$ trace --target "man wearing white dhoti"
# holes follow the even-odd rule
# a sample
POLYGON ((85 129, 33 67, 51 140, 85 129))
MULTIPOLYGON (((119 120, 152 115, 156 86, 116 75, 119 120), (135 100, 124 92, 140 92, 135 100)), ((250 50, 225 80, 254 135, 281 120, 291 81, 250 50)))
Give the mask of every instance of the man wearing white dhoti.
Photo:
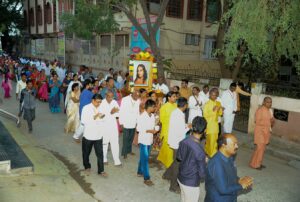
POLYGON ((223 118, 224 118, 223 131, 225 134, 228 133, 232 133, 232 129, 234 120, 235 114, 237 110, 237 97, 235 92, 236 88, 236 83, 231 83, 229 89, 223 92, 223 93, 221 97, 222 105, 224 107, 223 118))
POLYGON ((105 115, 104 119, 103 136, 103 146, 104 160, 104 164, 108 164, 107 156, 108 146, 110 144, 115 167, 116 166, 120 166, 121 162, 119 158, 119 134, 117 122, 116 118, 118 117, 119 107, 118 103, 114 99, 114 95, 112 91, 108 90, 106 93, 106 97, 102 102, 99 108, 100 113, 105 115))

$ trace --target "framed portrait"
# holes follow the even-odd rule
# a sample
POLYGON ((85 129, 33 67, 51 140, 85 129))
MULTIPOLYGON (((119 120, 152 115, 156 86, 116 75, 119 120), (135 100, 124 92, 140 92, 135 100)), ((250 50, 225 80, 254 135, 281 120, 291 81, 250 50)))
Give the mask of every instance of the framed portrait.
POLYGON ((145 87, 149 85, 149 82, 151 78, 151 74, 149 73, 153 73, 151 71, 152 63, 151 61, 147 61, 135 60, 131 62, 133 62, 133 80, 134 86, 138 86, 145 87))

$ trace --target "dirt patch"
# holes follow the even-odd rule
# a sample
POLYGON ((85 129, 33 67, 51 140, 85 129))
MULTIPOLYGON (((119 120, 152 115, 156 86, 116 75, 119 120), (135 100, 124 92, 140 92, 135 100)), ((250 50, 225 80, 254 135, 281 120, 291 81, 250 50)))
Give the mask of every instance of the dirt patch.
MULTIPOLYGON (((69 171, 69 175, 77 182, 84 192, 88 194, 92 197, 98 202, 102 202, 94 197, 95 193, 95 192, 91 187, 91 183, 86 182, 84 178, 80 173, 82 170, 79 169, 76 164, 72 162, 57 152, 50 150, 49 150, 45 148, 41 148, 50 152, 51 153, 67 167, 69 171)), ((64 184, 66 183, 64 182, 63 182, 64 184)))

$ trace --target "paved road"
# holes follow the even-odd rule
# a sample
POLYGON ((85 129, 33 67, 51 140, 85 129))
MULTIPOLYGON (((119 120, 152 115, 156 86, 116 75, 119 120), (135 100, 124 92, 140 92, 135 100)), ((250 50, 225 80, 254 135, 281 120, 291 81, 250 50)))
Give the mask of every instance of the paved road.
MULTIPOLYGON (((100 200, 104 202, 111 202, 116 201, 129 202, 168 201, 173 202, 180 201, 180 196, 168 191, 169 186, 167 182, 161 179, 162 174, 164 170, 158 163, 150 163, 150 171, 151 177, 155 185, 152 187, 147 187, 141 178, 136 177, 136 172, 138 160, 138 149, 134 147, 135 156, 131 156, 126 160, 121 159, 124 166, 119 168, 113 166, 111 153, 108 154, 109 164, 105 169, 110 176, 106 179, 99 177, 96 173, 96 160, 94 152, 91 154, 92 174, 87 177, 82 171, 81 145, 77 144, 72 141, 72 135, 66 135, 63 131, 66 117, 63 113, 57 114, 50 114, 47 103, 38 102, 36 113, 37 120, 33 124, 33 134, 28 134, 26 123, 24 120, 20 129, 13 129, 23 133, 25 137, 37 146, 51 152, 58 160, 65 164, 70 176, 80 185, 81 189, 80 193, 92 196, 87 201, 95 201, 100 200)), ((266 155, 264 164, 268 167, 262 171, 251 170, 247 165, 252 151, 246 148, 241 147, 238 153, 237 162, 238 172, 240 176, 247 175, 254 177, 254 185, 252 191, 240 195, 237 201, 278 202, 283 202, 287 201, 296 202, 300 202, 300 171, 288 166, 286 162, 274 157, 266 155)), ((0 107, 8 110, 13 113, 17 113, 17 103, 13 97, 9 100, 4 100, 0 107)), ((66 187, 65 192, 58 193, 63 197, 65 195, 74 195, 75 190, 73 191, 66 187)), ((202 202, 205 194, 204 188, 204 184, 201 184, 201 200, 202 202)), ((53 199, 49 196, 46 201, 59 201, 56 195, 53 199)), ((34 178, 35 174, 27 177, 34 178)), ((49 181, 52 181, 51 176, 49 176, 49 181)), ((30 191, 26 194, 30 196, 30 191)), ((31 186, 29 184, 23 186, 31 186)), ((36 201, 40 201, 37 197, 36 201)))

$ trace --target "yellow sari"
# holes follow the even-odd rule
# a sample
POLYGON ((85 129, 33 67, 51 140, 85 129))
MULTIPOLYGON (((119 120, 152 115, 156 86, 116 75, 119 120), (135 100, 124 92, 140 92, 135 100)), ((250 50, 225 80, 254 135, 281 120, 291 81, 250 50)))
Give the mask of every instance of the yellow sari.
POLYGON ((78 99, 79 101, 80 91, 76 92, 78 93, 70 92, 70 94, 69 99, 67 104, 67 108, 66 112, 67 116, 67 122, 65 126, 65 132, 67 133, 71 132, 73 133, 78 128, 80 123, 79 116, 79 102, 77 103, 73 103, 75 102, 71 99, 72 97, 78 99))
POLYGON ((157 159, 162 162, 165 166, 167 168, 172 164, 173 160, 173 150, 169 147, 168 142, 168 138, 169 124, 171 113, 177 108, 177 104, 175 102, 174 104, 167 102, 167 103, 163 105, 160 109, 160 121, 162 125, 160 136, 160 138, 162 141, 162 145, 157 159))
POLYGON ((216 106, 221 107, 221 103, 218 101, 214 101, 210 99, 204 106, 203 115, 207 122, 206 137, 205 151, 207 155, 211 158, 216 152, 217 154, 217 142, 219 130, 218 121, 218 117, 222 115, 222 109, 217 110, 219 111, 215 111, 212 109, 216 106))

